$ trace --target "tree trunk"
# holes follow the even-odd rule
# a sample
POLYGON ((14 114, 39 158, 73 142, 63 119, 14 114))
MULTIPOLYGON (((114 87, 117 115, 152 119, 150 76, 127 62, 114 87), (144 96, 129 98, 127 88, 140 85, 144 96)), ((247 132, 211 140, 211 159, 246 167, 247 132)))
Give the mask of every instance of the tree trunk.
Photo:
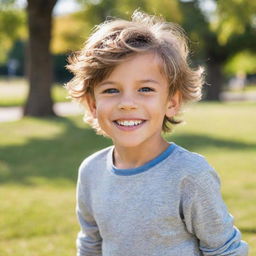
POLYGON ((28 0, 27 12, 28 14, 29 39, 28 56, 28 70, 29 84, 30 86, 28 98, 24 110, 24 115, 35 116, 44 116, 55 115, 53 109, 53 101, 51 97, 51 88, 53 76, 52 73, 52 58, 50 52, 50 46, 52 23, 52 11, 57 0, 28 0))
POLYGON ((207 72, 206 83, 207 81, 206 90, 206 98, 204 99, 211 101, 218 101, 220 100, 220 96, 221 90, 223 87, 224 80, 224 76, 222 72, 222 67, 221 63, 217 62, 209 62, 207 66, 207 72))

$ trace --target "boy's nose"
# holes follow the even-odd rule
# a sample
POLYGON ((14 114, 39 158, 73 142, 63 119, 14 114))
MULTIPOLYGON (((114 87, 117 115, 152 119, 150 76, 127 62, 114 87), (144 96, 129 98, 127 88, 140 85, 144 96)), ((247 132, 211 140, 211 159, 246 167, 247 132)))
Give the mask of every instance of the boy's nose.
POLYGON ((118 108, 122 110, 130 110, 135 109, 137 108, 137 104, 135 102, 134 98, 131 96, 124 96, 126 97, 122 97, 118 105, 118 108))

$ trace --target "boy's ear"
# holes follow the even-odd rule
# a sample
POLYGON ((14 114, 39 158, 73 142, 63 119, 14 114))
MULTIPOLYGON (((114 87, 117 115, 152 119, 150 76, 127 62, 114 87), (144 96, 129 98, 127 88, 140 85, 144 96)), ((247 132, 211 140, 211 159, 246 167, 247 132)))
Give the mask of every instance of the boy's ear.
POLYGON ((178 112, 180 105, 180 93, 177 91, 174 95, 169 97, 168 102, 166 114, 167 117, 171 117, 175 116, 178 112))
POLYGON ((96 119, 96 102, 93 96, 89 93, 88 93, 85 95, 88 106, 91 113, 94 119, 95 117, 96 119))

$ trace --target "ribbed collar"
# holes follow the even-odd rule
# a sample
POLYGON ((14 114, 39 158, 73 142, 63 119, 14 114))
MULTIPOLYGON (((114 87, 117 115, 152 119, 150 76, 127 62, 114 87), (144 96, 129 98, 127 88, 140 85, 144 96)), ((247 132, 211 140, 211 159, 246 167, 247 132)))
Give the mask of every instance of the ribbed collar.
POLYGON ((111 171, 112 172, 117 175, 126 176, 135 175, 146 171, 153 167, 164 160, 170 155, 171 155, 174 150, 177 146, 175 143, 170 143, 170 144, 166 150, 156 157, 143 165, 135 168, 123 169, 119 169, 114 166, 113 161, 113 155, 114 147, 110 150, 110 154, 108 156, 108 167, 111 171))

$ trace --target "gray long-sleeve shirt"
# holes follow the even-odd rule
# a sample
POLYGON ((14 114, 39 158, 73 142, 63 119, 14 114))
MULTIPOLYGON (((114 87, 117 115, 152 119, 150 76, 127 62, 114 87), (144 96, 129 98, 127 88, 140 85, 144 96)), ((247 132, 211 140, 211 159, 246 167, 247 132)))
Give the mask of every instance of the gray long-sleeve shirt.
POLYGON ((77 191, 77 214, 81 228, 77 240, 77 256, 143 256, 191 256, 204 255, 211 256, 216 255, 243 256, 248 255, 248 245, 241 238, 239 230, 233 226, 233 217, 229 214, 221 196, 219 179, 216 173, 203 157, 195 153, 191 153, 178 145, 171 143, 167 150, 151 161, 140 167, 132 169, 116 169, 112 163, 113 147, 107 148, 96 153, 84 160, 80 167, 79 172, 77 191))

